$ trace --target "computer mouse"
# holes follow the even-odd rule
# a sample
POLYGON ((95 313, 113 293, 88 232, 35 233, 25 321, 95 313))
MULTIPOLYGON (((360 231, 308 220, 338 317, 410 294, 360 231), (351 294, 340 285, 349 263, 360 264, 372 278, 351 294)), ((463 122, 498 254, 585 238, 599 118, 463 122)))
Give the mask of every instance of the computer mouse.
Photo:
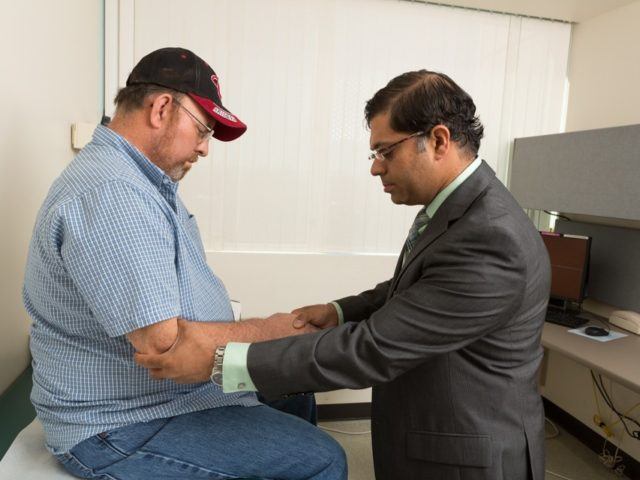
POLYGON ((586 335, 593 336, 605 336, 609 335, 609 332, 605 329, 601 327, 593 326, 589 326, 585 328, 584 332, 586 335))

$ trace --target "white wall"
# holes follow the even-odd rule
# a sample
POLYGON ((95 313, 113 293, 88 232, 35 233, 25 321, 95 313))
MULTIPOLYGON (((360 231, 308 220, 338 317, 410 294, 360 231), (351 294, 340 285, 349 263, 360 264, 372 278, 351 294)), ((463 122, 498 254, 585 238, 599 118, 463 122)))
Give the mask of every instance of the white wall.
MULTIPOLYGON (((568 105, 567 130, 572 131, 640 123, 640 7, 640 0, 574 26, 573 30, 569 64, 570 95, 568 105)), ((593 424, 593 416, 597 411, 588 368, 559 354, 551 354, 548 359, 546 382, 543 395, 600 434, 600 429, 593 424)), ((619 410, 624 411, 640 401, 640 395, 618 385, 612 384, 613 400, 619 410)), ((623 434, 619 424, 615 429, 617 442, 622 440, 621 448, 640 461, 640 443, 623 434)), ((640 413, 637 408, 631 415, 639 419, 640 413)), ((615 417, 607 412, 606 419, 615 417)), ((629 194, 637 197, 637 191, 629 194)))
POLYGON ((101 112, 101 30, 102 4, 100 0, 66 0, 59 2, 44 0, 27 0, 15 1, 1 0, 0 43, 2 47, 2 73, 0 77, 1 112, 0 119, 0 217, 3 229, 0 246, 0 303, 3 312, 0 321, 0 393, 5 390, 26 367, 29 361, 28 344, 29 321, 21 300, 21 288, 28 244, 37 211, 51 183, 73 156, 70 144, 70 124, 76 121, 98 122, 101 112))
POLYGON ((222 0, 218 1, 184 0, 181 9, 172 8, 173 0, 129 0, 135 6, 119 17, 121 32, 130 40, 113 42, 123 65, 165 45, 181 45, 192 49, 212 64, 220 79, 225 103, 248 124, 248 133, 234 143, 213 143, 208 156, 181 185, 181 196, 198 219, 205 249, 215 251, 255 251, 393 253, 400 249, 418 208, 396 208, 369 173, 368 132, 364 125, 363 106, 375 91, 401 72, 423 68, 446 72, 473 96, 486 131, 479 154, 496 170, 499 179, 506 181, 511 138, 560 132, 571 26, 567 24, 394 0, 222 0), (424 42, 424 31, 433 41, 424 42), (370 35, 383 29, 386 35, 370 35))
MULTIPOLYGON (((310 254, 248 253, 207 252, 207 261, 218 276, 222 278, 232 299, 239 300, 242 304, 242 318, 267 315, 277 312, 288 312, 297 307, 317 303, 323 303, 372 288, 375 284, 390 278, 393 273, 397 259, 397 255, 344 255, 310 254)), ((325 404, 371 402, 370 389, 361 390, 342 390, 317 394, 318 403, 325 404)))
POLYGON ((640 0, 579 24, 573 27, 569 64, 569 75, 570 89, 567 118, 567 131, 572 131, 640 123, 640 0))
POLYGON ((207 261, 217 275, 223 280, 231 298, 242 302, 242 318, 268 315, 277 312, 288 312, 295 308, 314 303, 323 303, 372 288, 378 283, 390 279, 393 273, 398 255, 355 255, 264 253, 207 252, 207 261))

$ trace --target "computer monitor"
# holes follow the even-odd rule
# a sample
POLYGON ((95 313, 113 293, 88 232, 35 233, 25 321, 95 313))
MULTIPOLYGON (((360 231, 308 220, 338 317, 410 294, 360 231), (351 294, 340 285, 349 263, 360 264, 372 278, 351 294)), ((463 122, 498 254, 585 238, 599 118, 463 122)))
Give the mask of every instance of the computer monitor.
POLYGON ((581 304, 586 295, 586 289, 588 273, 591 239, 590 237, 546 232, 540 232, 549 254, 551 265, 552 277, 550 299, 550 305, 565 309, 572 303, 581 304))

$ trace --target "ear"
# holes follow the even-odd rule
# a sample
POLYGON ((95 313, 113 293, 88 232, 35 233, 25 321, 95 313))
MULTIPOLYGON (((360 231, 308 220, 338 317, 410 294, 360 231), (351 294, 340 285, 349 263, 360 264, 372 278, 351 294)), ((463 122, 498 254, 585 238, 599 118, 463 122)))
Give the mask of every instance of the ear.
POLYGON ((174 111, 173 98, 170 94, 164 93, 153 97, 148 119, 151 126, 156 129, 161 129, 168 124, 174 111))
POLYGON ((450 147, 451 143, 450 133, 449 129, 445 125, 439 124, 432 128, 429 140, 433 147, 436 157, 442 157, 446 155, 450 147))

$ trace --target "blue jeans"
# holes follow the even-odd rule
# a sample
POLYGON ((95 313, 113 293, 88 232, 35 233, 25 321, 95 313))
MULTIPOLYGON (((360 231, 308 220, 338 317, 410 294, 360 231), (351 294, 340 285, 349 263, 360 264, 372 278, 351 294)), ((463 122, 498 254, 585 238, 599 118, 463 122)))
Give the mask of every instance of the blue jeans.
POLYGON ((317 425, 317 406, 314 393, 304 393, 293 395, 283 399, 273 400, 270 401, 266 399, 258 392, 257 395, 259 401, 271 407, 286 413, 297 416, 309 422, 314 425, 317 425))
POLYGON ((260 404, 254 407, 222 407, 128 426, 99 434, 81 442, 65 454, 56 456, 69 472, 81 478, 105 480, 234 479, 238 478, 281 479, 347 480, 347 469, 344 451, 329 435, 301 419, 260 404))

